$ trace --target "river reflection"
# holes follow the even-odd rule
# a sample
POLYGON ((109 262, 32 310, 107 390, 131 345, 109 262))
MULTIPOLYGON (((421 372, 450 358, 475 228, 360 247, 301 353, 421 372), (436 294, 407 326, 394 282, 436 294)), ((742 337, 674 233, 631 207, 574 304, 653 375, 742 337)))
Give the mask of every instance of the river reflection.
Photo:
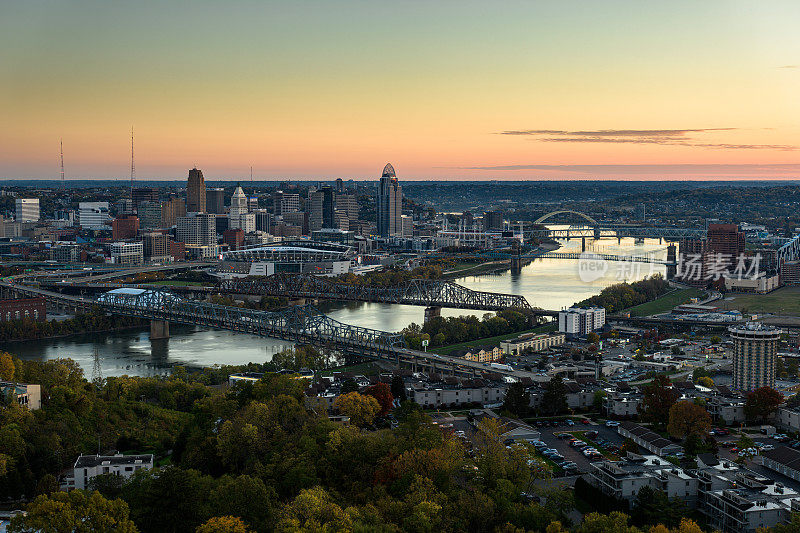
MULTIPOLYGON (((224 331, 206 330, 189 326, 171 325, 171 339, 150 342, 148 330, 131 330, 109 334, 89 334, 57 339, 0 344, 0 350, 11 352, 24 359, 43 360, 66 357, 76 360, 90 377, 97 351, 103 376, 165 374, 175 365, 210 366, 216 364, 239 364, 268 361, 277 352, 292 344, 284 341, 224 331)), ((605 287, 624 280, 639 280, 655 272, 664 273, 664 266, 641 263, 609 263, 605 275, 589 283, 582 281, 578 274, 577 260, 536 259, 515 275, 509 271, 459 278, 458 283, 475 290, 524 295, 532 305, 548 309, 560 309, 598 293, 605 287)), ((331 317, 348 324, 389 331, 399 331, 412 322, 423 323, 424 307, 366 303, 324 302, 318 307, 331 317)), ((666 247, 655 240, 637 244, 631 239, 623 239, 621 243, 614 239, 603 239, 598 243, 604 253, 626 253, 640 255, 666 247)), ((483 316, 484 312, 443 309, 442 316, 472 315, 483 316)), ((560 251, 580 251, 581 241, 570 241, 560 251)))

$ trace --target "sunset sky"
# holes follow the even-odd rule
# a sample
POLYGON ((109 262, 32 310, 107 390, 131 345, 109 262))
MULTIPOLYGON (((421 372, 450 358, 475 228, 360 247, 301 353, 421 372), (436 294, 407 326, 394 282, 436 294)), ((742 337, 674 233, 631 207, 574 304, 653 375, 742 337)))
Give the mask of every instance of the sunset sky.
POLYGON ((137 179, 183 179, 194 164, 210 179, 242 179, 253 165, 256 179, 377 178, 386 162, 392 162, 402 179, 651 179, 800 178, 800 1, 783 1, 438 1, 128 2, 44 2, 32 1, 0 3, 0 178, 58 178, 59 138, 63 138, 67 178, 126 178, 130 172, 130 128, 135 127, 137 179))

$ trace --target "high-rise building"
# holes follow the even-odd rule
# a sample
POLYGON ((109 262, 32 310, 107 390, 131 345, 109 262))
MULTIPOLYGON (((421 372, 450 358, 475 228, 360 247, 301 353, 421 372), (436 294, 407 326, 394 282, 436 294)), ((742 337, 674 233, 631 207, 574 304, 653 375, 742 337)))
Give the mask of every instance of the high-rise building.
POLYGON ((229 215, 238 215, 249 211, 247 198, 241 186, 237 186, 232 196, 229 211, 229 215))
POLYGON ((484 229, 487 231, 499 231, 503 230, 503 213, 499 211, 486 211, 483 218, 484 224, 484 229))
POLYGON ((342 194, 336 193, 336 210, 346 215, 349 220, 352 221, 358 220, 359 216, 359 207, 357 197, 353 194, 348 194, 344 193, 342 194))
POLYGON ((251 211, 258 209, 259 205, 259 200, 257 196, 249 196, 247 200, 248 200, 248 209, 251 211))
POLYGON ((585 336, 592 332, 600 329, 605 325, 606 317, 606 313, 605 308, 599 307, 585 308, 587 309, 573 307, 559 312, 558 320, 559 324, 559 332, 571 337, 585 336))
POLYGON ((202 171, 194 168, 189 171, 187 187, 187 212, 206 212, 206 188, 202 171))
POLYGON ((109 202, 79 202, 78 224, 85 229, 108 229, 108 222, 110 221, 109 210, 109 202))
POLYGON ((174 195, 162 203, 161 227, 170 227, 175 226, 178 218, 186 216, 186 203, 183 198, 174 195))
POLYGON ((315 191, 310 193, 309 197, 306 204, 306 212, 308 213, 309 227, 309 231, 313 232, 322 228, 323 226, 323 215, 324 195, 322 191, 315 191))
POLYGON ((144 233, 142 237, 144 260, 148 262, 162 262, 169 261, 173 258, 170 253, 170 248, 168 236, 166 234, 158 232, 144 233))
POLYGON ((40 207, 38 198, 17 198, 15 201, 16 222, 38 222, 40 217, 40 207))
POLYGON ((259 209, 255 211, 254 210, 253 214, 255 218, 255 229, 258 231, 262 231, 268 233, 270 232, 270 228, 272 224, 272 215, 265 209, 259 209))
POLYGON ((110 248, 110 255, 113 263, 115 264, 135 266, 143 263, 143 242, 112 242, 110 248))
POLYGON ((287 213, 296 212, 300 210, 300 195, 297 193, 287 193, 279 191, 281 192, 280 197, 280 213, 276 212, 276 215, 282 215, 287 213))
POLYGON ((145 201, 139 204, 138 209, 139 219, 141 228, 150 229, 154 229, 164 227, 162 224, 163 220, 163 211, 164 207, 161 202, 145 201))
POLYGON ((152 187, 139 187, 132 189, 132 200, 134 208, 138 210, 138 208, 141 203, 146 201, 151 202, 159 202, 159 193, 157 189, 152 187))
POLYGON ((723 257, 729 258, 735 263, 737 257, 745 251, 745 234, 741 232, 736 224, 709 224, 707 231, 708 246, 711 252, 718 254, 723 254, 723 257))
POLYGON ((393 236, 402 234, 402 189, 398 182, 393 166, 387 163, 383 170, 378 187, 377 194, 376 216, 377 218, 377 229, 380 236, 385 237, 393 236))
POLYGON ((777 355, 781 333, 780 329, 764 324, 751 322, 747 324, 732 326, 728 330, 734 343, 733 363, 733 388, 742 391, 751 391, 763 387, 774 387, 777 355))
POLYGON ((344 193, 345 189, 343 180, 341 178, 337 178, 335 181, 335 192, 338 194, 344 193))
POLYGON ((206 190, 206 206, 207 212, 217 214, 225 214, 224 195, 224 189, 220 188, 212 188, 206 190))
POLYGON ((239 228, 233 229, 228 229, 223 232, 223 243, 227 244, 229 250, 237 250, 241 248, 244 242, 245 232, 239 228))
POLYGON ((112 225, 112 238, 115 240, 123 240, 135 238, 138 234, 140 221, 136 215, 128 213, 120 216, 113 220, 112 225))
POLYGON ((176 228, 176 240, 192 246, 209 246, 216 245, 216 216, 213 214, 199 213, 191 213, 187 216, 178 218, 176 228))

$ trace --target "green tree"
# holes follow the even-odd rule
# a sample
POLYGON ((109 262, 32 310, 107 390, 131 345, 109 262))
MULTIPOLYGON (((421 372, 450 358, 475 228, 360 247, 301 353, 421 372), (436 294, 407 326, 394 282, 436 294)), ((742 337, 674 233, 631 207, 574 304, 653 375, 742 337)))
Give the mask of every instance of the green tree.
POLYGON ((522 417, 526 416, 530 408, 530 394, 522 383, 518 382, 514 382, 507 390, 502 409, 509 412, 518 417, 522 417))
POLYGON ((545 385, 542 397, 541 408, 544 413, 551 414, 560 414, 566 412, 568 409, 566 394, 566 390, 561 376, 555 376, 545 385))
POLYGON ((0 380, 13 381, 15 377, 15 366, 13 358, 9 353, 4 352, 0 352, 0 380))
POLYGON ((649 486, 645 486, 640 489, 634 502, 631 517, 634 524, 640 527, 650 526, 658 524, 663 524, 669 527, 676 527, 680 524, 681 518, 689 512, 682 500, 676 498, 671 500, 664 492, 653 489, 649 486))
POLYGON ((407 395, 404 382, 402 377, 396 374, 392 379, 390 391, 393 397, 401 402, 403 402, 407 399, 407 395))
POLYGON ((49 496, 40 494, 27 508, 27 512, 13 518, 8 528, 9 533, 134 533, 139 531, 129 517, 128 505, 121 500, 107 500, 99 493, 76 490, 67 493, 57 492, 49 496))

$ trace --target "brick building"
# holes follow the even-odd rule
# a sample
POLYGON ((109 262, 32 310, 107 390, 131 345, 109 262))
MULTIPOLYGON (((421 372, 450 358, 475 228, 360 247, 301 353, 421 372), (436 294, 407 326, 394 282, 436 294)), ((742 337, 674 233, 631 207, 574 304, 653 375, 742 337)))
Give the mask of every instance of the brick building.
POLYGON ((32 319, 38 321, 42 321, 46 320, 46 302, 44 298, 29 298, 25 299, 10 299, 0 300, 0 321, 7 321, 25 319, 32 319))
POLYGON ((113 239, 117 241, 135 238, 139 230, 139 219, 137 215, 131 214, 122 214, 112 222, 112 233, 113 239))

